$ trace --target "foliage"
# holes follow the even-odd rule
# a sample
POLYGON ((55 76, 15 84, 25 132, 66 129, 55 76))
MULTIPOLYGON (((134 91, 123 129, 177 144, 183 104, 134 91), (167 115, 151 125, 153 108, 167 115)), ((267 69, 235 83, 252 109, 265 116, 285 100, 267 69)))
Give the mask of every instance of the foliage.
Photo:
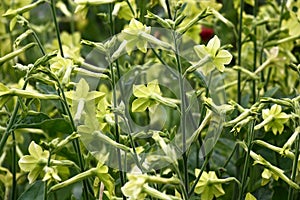
POLYGON ((230 0, 226 1, 206 0, 74 0, 1 0, 0 8, 0 199, 50 199, 168 199, 172 200, 205 199, 289 199, 299 199, 300 165, 299 151, 300 145, 300 63, 300 2, 291 0, 274 1, 268 0, 230 0))

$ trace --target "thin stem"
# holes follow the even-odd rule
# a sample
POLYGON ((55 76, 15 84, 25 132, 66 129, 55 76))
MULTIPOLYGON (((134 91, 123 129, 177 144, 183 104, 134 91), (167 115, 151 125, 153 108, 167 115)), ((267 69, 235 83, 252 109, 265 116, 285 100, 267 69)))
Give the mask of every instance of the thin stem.
MULTIPOLYGON (((242 36, 243 18, 244 4, 244 0, 240 0, 240 11, 239 15, 238 34, 238 41, 237 45, 238 51, 237 64, 238 66, 242 66, 242 36)), ((242 96, 241 91, 241 72, 240 69, 237 73, 237 101, 240 106, 241 104, 241 100, 242 96)), ((240 147, 237 147, 236 152, 236 159, 239 159, 240 153, 240 147)), ((240 166, 236 166, 236 176, 239 177, 240 171, 240 166)), ((233 199, 236 199, 236 195, 237 193, 236 191, 237 189, 235 185, 233 199)), ((239 135, 240 139, 243 136, 239 135)))
MULTIPOLYGON (((113 66, 114 65, 110 64, 110 69, 112 85, 113 95, 113 108, 114 110, 117 106, 117 98, 115 84, 116 86, 115 72, 114 74, 113 66)), ((121 151, 118 147, 117 151, 118 163, 120 180, 121 182, 121 186, 124 186, 125 184, 125 179, 124 175, 123 170, 121 155, 121 151)), ((113 4, 109 4, 109 8, 110 24, 111 35, 113 36, 115 33, 115 25, 114 20, 112 14, 113 8, 113 4)), ((118 144, 120 141, 120 136, 118 124, 119 124, 118 119, 118 117, 116 113, 114 113, 115 124, 114 131, 115 129, 116 141, 118 144)), ((118 63, 116 60, 118 76, 120 77, 120 72, 118 63)), ((126 200, 126 197, 125 197, 122 192, 122 196, 123 200, 126 200)), ((130 4, 127 0, 127 2, 130 6, 131 10, 132 9, 130 4)), ((122 89, 121 87, 121 91, 123 91, 122 89)))
POLYGON ((251 152, 252 144, 254 143, 252 143, 254 136, 254 131, 255 121, 251 121, 250 126, 250 128, 248 132, 247 139, 247 148, 248 148, 246 156, 243 170, 242 174, 241 187, 239 191, 239 195, 238 199, 242 200, 243 198, 243 193, 245 188, 246 178, 248 174, 249 168, 250 152, 251 152))
MULTIPOLYGON (((242 66, 242 59, 241 61, 242 53, 242 36, 243 18, 244 4, 244 0, 240 0, 240 13, 239 17, 238 38, 238 46, 237 44, 238 50, 238 55, 237 64, 238 66, 242 66)), ((242 98, 241 89, 241 73, 242 72, 238 71, 238 76, 237 93, 237 101, 241 106, 241 96, 242 98)))
MULTIPOLYGON (((19 96, 15 107, 14 108, 13 112, 8 123, 6 130, 1 139, 0 144, 0 154, 2 154, 3 149, 6 143, 8 137, 11 132, 11 130, 15 122, 20 105, 20 101, 19 103, 20 98, 19 96)), ((25 90, 27 86, 28 82, 28 80, 25 80, 24 84, 22 88, 22 90, 25 90)))
POLYGON ((280 29, 282 24, 284 12, 286 5, 286 0, 281 0, 281 4, 280 17, 278 25, 279 29, 280 29))
POLYGON ((12 200, 16 200, 17 198, 17 183, 16 176, 17 166, 17 162, 16 145, 16 140, 14 131, 12 131, 12 140, 13 138, 12 146, 13 144, 12 149, 12 200))
POLYGON ((135 17, 135 12, 132 6, 129 1, 130 0, 126 0, 127 5, 128 5, 133 16, 135 17))
POLYGON ((169 19, 172 19, 172 16, 170 6, 169 0, 166 0, 166 4, 167 8, 168 16, 169 19))
POLYGON ((228 158, 225 162, 223 166, 224 170, 225 169, 234 155, 234 154, 238 147, 238 144, 235 144, 234 148, 232 152, 228 158))
POLYGON ((35 31, 30 27, 28 27, 32 30, 33 36, 35 39, 39 47, 42 54, 45 55, 46 55, 46 53, 41 43, 41 42, 38 37, 35 31))
MULTIPOLYGON (((293 181, 295 181, 297 172, 298 170, 298 162, 300 151, 299 153, 300 141, 300 137, 298 134, 297 137, 295 147, 295 157, 294 157, 292 170, 291 179, 293 181)), ((294 189, 290 186, 289 188, 288 195, 288 200, 292 200, 293 198, 294 189)))
MULTIPOLYGON (((115 86, 115 77, 113 67, 111 63, 110 65, 110 70, 112 83, 113 99, 113 108, 114 110, 117 106, 117 98, 115 86)), ((124 175, 122 171, 123 170, 121 158, 121 152, 119 148, 118 148, 117 152, 118 156, 118 163, 120 178, 122 186, 125 184, 124 175)), ((120 141, 120 135, 118 125, 118 117, 116 113, 114 113, 115 124, 114 131, 115 129, 116 141, 118 144, 120 141)), ((126 199, 124 195, 122 194, 124 200, 126 199)))
POLYGON ((61 56, 64 57, 64 53, 63 52, 61 39, 60 35, 59 26, 57 20, 55 5, 55 0, 51 0, 51 10, 53 18, 56 31, 58 42, 60 50, 61 56))
MULTIPOLYGON (((74 121, 69 107, 67 102, 65 94, 59 81, 58 80, 57 84, 62 97, 65 110, 70 120, 70 122, 72 129, 73 132, 77 132, 77 129, 74 121)), ((72 141, 76 154, 77 152, 77 156, 79 163, 80 171, 83 172, 85 171, 84 164, 84 163, 80 146, 79 140, 80 139, 76 138, 72 141)), ((83 180, 83 192, 84 198, 88 200, 89 199, 88 194, 88 182, 85 180, 83 180)))
MULTIPOLYGON (((263 64, 264 52, 264 44, 263 44, 260 50, 260 62, 259 60, 260 66, 263 64)), ((263 84, 265 80, 264 75, 264 71, 262 68, 260 75, 260 80, 263 84)), ((256 71, 258 71, 257 69, 256 71)))
POLYGON ((189 191, 188 169, 187 162, 187 156, 186 149, 187 151, 186 144, 186 105, 185 90, 183 80, 182 69, 179 51, 178 37, 176 33, 173 34, 174 38, 175 48, 175 53, 177 65, 177 69, 179 74, 179 82, 181 98, 181 105, 180 103, 181 109, 180 107, 181 113, 181 119, 182 139, 182 146, 183 160, 184 180, 185 187, 186 191, 189 191))
MULTIPOLYGON (((55 5, 55 0, 51 0, 51 10, 55 27, 61 55, 63 58, 64 56, 61 39, 60 34, 59 26, 57 20, 55 5)), ((71 126, 73 130, 73 132, 77 132, 77 128, 76 127, 69 107, 62 87, 59 81, 57 81, 58 83, 58 87, 62 96, 65 109, 70 119, 71 126)), ((84 163, 80 147, 79 140, 77 137, 73 142, 73 145, 78 157, 79 165, 81 172, 83 172, 85 171, 84 167, 84 163)), ((84 199, 88 200, 89 199, 88 192, 88 183, 85 179, 83 182, 83 191, 84 199)))
MULTIPOLYGON (((254 29, 254 36, 253 43, 254 47, 253 62, 253 72, 257 71, 256 70, 257 60, 257 37, 256 39, 257 31, 257 26, 255 26, 254 29)), ((256 101, 256 81, 257 80, 253 79, 252 86, 252 91, 253 105, 256 101)), ((258 0, 255 0, 254 11, 254 15, 255 19, 257 17, 258 7, 258 0)))
POLYGON ((144 18, 145 14, 145 2, 146 4, 145 0, 141 0, 139 1, 140 3, 140 15, 139 19, 140 17, 140 22, 144 23, 145 21, 145 16, 144 18))
POLYGON ((197 184, 199 181, 204 170, 209 162, 210 156, 211 158, 212 150, 206 157, 203 164, 202 165, 201 170, 200 168, 200 172, 197 177, 190 190, 188 194, 188 195, 190 198, 193 194, 197 184))
MULTIPOLYGON (((45 181, 44 184, 44 200, 47 200, 48 198, 48 184, 47 186, 48 181, 45 181)), ((51 166, 50 165, 51 159, 51 151, 50 151, 47 163, 47 167, 51 166)))

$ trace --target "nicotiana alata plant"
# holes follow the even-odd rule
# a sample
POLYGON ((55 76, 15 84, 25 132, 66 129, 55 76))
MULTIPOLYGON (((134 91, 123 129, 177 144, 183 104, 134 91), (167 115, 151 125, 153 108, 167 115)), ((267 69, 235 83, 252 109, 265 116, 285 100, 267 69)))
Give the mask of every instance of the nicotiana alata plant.
POLYGON ((0 6, 0 199, 133 199, 181 199, 185 200, 202 199, 289 199, 299 199, 300 97, 300 56, 298 52, 300 43, 300 2, 291 0, 230 0, 226 1, 216 0, 63 0, 1 0, 0 6))

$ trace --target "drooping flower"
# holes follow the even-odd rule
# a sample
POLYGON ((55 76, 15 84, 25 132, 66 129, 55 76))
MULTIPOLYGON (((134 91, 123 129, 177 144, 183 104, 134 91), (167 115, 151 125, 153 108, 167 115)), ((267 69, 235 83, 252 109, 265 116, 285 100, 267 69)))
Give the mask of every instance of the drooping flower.
MULTIPOLYGON (((226 50, 220 49, 221 44, 219 39, 216 35, 208 42, 207 46, 203 45, 195 45, 194 49, 197 55, 200 59, 198 66, 201 62, 200 68, 199 69, 206 75, 214 69, 217 68, 220 72, 224 72, 225 66, 223 65, 226 65, 230 63, 232 59, 232 55, 226 50), (205 62, 202 61, 205 60, 205 62)), ((197 66, 197 62, 195 65, 197 66)))

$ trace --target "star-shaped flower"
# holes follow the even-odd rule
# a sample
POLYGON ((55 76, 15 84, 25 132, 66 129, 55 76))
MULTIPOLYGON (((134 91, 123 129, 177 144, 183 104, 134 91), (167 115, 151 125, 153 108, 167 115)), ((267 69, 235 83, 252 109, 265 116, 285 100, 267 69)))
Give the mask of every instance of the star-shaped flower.
POLYGON ((208 42, 207 46, 203 45, 195 45, 194 49, 197 55, 200 59, 200 61, 194 65, 198 67, 202 67, 199 69, 206 75, 210 72, 215 68, 221 72, 223 72, 225 68, 224 64, 225 65, 226 65, 230 63, 232 59, 232 55, 226 50, 220 49, 221 44, 219 39, 216 35, 208 42))
POLYGON ((140 22, 133 18, 130 22, 128 27, 124 29, 120 35, 119 39, 127 42, 126 45, 126 50, 129 55, 131 54, 131 52, 137 48, 138 49, 144 53, 146 53, 147 49, 147 40, 143 37, 140 35, 143 33, 150 34, 151 28, 144 25, 140 22))
MULTIPOLYGON (((200 194, 201 194, 201 199, 210 200, 211 200, 215 197, 213 196, 218 197, 224 195, 225 193, 222 187, 222 184, 218 183, 214 183, 214 181, 218 180, 218 177, 217 177, 215 172, 213 171, 209 171, 208 173, 204 171, 203 172, 198 183, 197 184, 195 189, 195 193, 200 194)), ((195 170, 195 174, 197 177, 200 172, 199 168, 195 170)))
POLYGON ((262 110, 262 118, 265 120, 269 120, 269 121, 264 127, 265 131, 270 131, 268 130, 272 129, 273 134, 276 135, 278 131, 279 135, 280 134, 282 133, 284 129, 284 125, 289 119, 289 115, 283 112, 281 112, 282 110, 281 106, 276 104, 275 104, 270 108, 272 109, 266 109, 262 110))
POLYGON ((38 177, 40 173, 43 173, 43 169, 46 165, 48 160, 49 155, 49 151, 45 150, 43 152, 43 149, 37 144, 33 141, 32 141, 29 146, 28 150, 30 155, 26 155, 22 157, 21 158, 18 163, 22 171, 29 172, 28 177, 29 183, 31 183, 35 181, 38 177))

